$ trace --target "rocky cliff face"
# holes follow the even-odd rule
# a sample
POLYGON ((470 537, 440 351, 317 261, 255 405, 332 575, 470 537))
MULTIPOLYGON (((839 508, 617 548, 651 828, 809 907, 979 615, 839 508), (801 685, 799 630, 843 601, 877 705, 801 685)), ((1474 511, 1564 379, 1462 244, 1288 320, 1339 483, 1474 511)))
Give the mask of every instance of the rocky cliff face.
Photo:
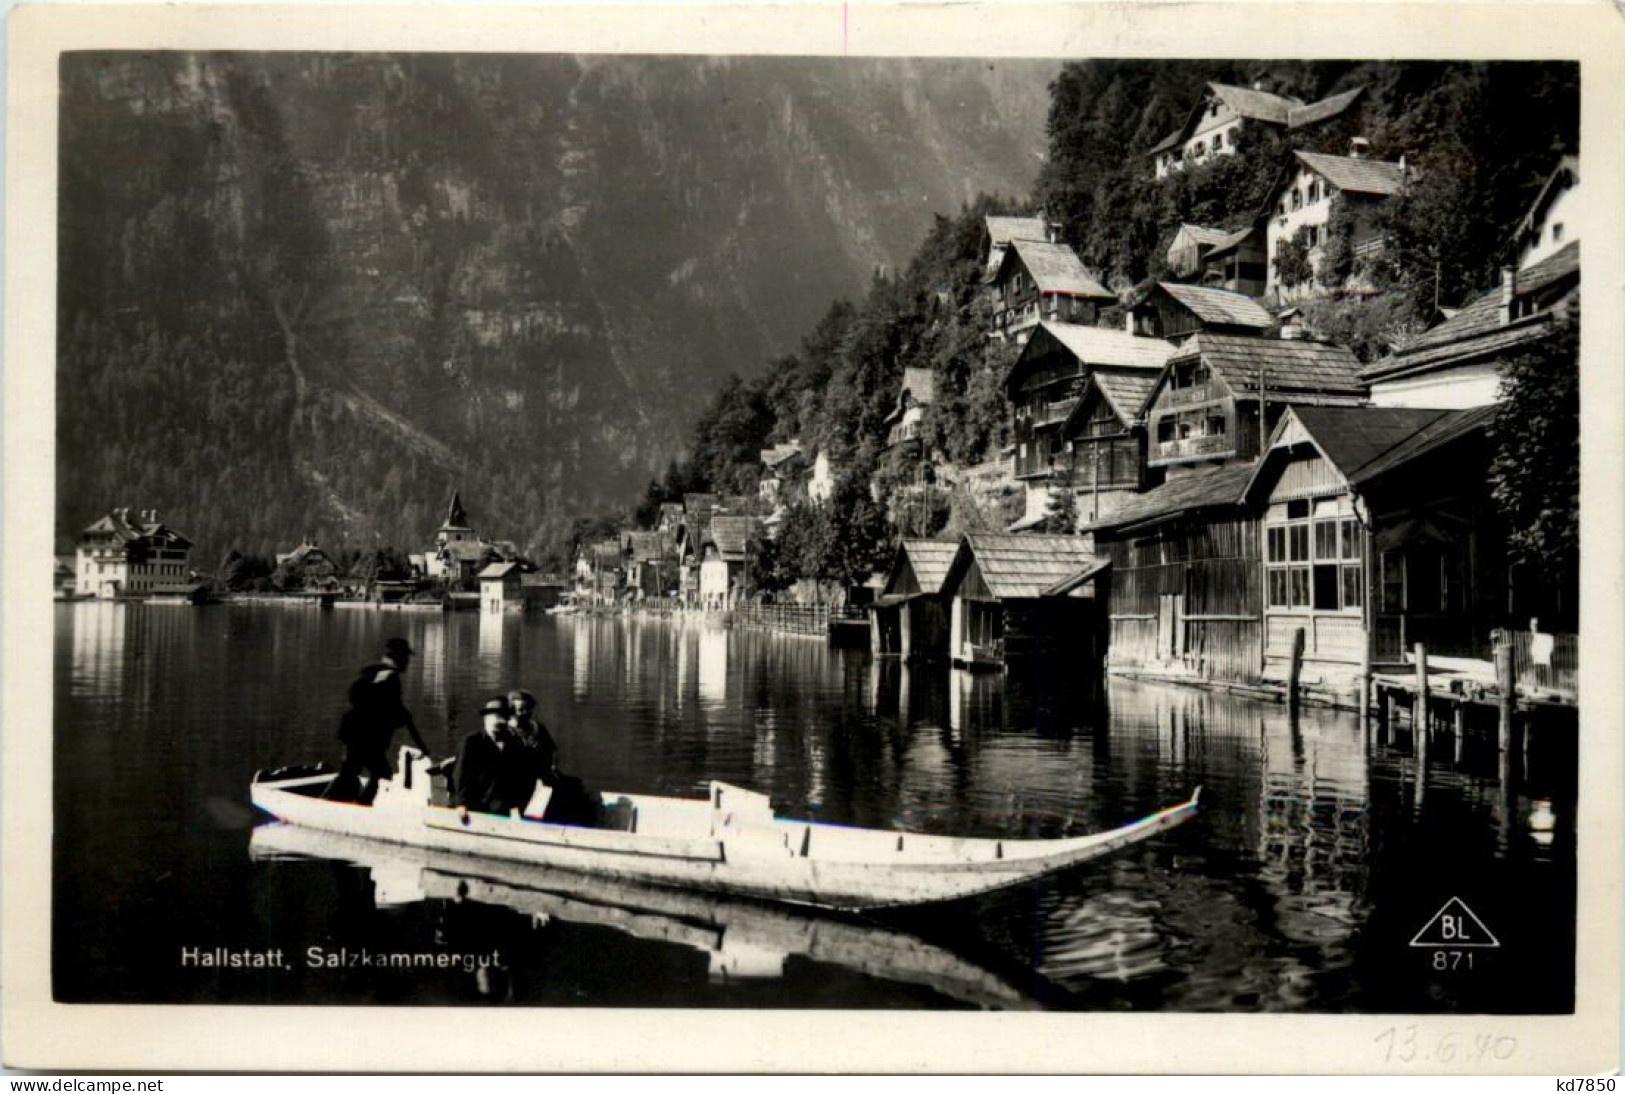
POLYGON ((70 534, 111 505, 156 506, 215 555, 230 545, 261 553, 310 533, 329 543, 420 545, 456 484, 482 531, 534 545, 578 511, 624 498, 673 455, 699 407, 729 372, 751 374, 794 345, 835 297, 860 293, 875 268, 904 263, 937 212, 953 210, 979 190, 1023 195, 1038 166, 1051 65, 959 62, 309 54, 72 54, 62 64, 59 308, 58 534, 70 534))

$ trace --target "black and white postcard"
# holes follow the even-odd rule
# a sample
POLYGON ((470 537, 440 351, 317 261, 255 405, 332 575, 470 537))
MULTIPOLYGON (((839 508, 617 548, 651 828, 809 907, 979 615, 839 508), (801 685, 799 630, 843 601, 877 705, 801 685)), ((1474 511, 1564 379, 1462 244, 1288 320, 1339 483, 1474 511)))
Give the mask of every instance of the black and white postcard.
POLYGON ((5 409, 5 1063, 16 1067, 286 1070, 903 1070, 1599 1073, 1618 1067, 1621 399, 1621 26, 1605 8, 1288 5, 854 5, 466 8, 22 8, 11 20, 5 409))

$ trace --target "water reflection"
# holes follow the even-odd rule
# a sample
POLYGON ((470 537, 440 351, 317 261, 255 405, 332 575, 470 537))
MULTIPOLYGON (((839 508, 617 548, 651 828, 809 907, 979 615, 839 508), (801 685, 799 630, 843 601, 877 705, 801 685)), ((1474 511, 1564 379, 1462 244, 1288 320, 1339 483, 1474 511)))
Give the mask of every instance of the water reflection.
MULTIPOLYGON (((969 933, 946 947, 959 954, 992 947, 1049 983, 1064 1006, 1203 1009, 1563 1009, 1571 967, 1576 749, 1573 729, 1535 732, 1525 752, 1498 750, 1492 723, 1419 741, 1403 720, 1378 734, 1346 715, 1192 690, 1113 681, 1100 696, 1035 673, 977 673, 885 662, 806 638, 664 620, 251 608, 177 609, 83 603, 58 607, 56 822, 56 894, 58 994, 69 1000, 183 1001, 217 997, 150 964, 170 944, 261 942, 268 923, 337 930, 310 877, 265 898, 243 860, 245 786, 254 769, 339 756, 335 730, 354 671, 400 633, 420 652, 405 680, 407 700, 432 747, 451 753, 489 692, 518 685, 534 690, 567 770, 599 789, 688 796, 718 778, 769 794, 780 812, 838 823, 974 836, 1051 836, 1110 828, 1205 790, 1199 819, 1135 849, 1034 887, 923 915, 930 927, 969 933), (1444 898, 1460 894, 1497 933, 1516 937, 1492 983, 1441 984, 1394 958, 1444 898)), ((561 955, 556 932, 524 926, 524 945, 549 946, 553 989, 572 977, 610 991, 597 968, 646 956, 577 935, 561 955)), ((830 963, 800 982, 793 953, 778 981, 833 1005, 899 1005, 904 996, 868 990, 830 963)), ((665 988, 712 967, 713 957, 686 947, 686 956, 614 988, 624 1005, 663 1005, 665 988)), ((402 933, 434 898, 413 896, 422 881, 384 871, 365 884, 369 900, 403 912, 402 933)), ((774 963, 746 947, 714 961, 734 979, 774 963)), ((289 980, 264 987, 264 1001, 310 1001, 326 989, 289 980)))
MULTIPOLYGON (((253 830, 249 852, 256 861, 335 860, 366 870, 370 884, 348 886, 349 897, 365 905, 358 912, 425 901, 436 903, 444 941, 471 933, 445 927, 448 921, 465 918, 468 904, 510 911, 534 929, 558 922, 599 927, 636 939, 687 948, 706 955, 705 978, 716 986, 740 980, 781 979, 792 957, 837 966, 867 976, 925 987, 953 1000, 989 1009, 1035 1009, 1034 996, 976 961, 881 923, 687 892, 613 882, 581 875, 391 845, 272 823, 253 830)), ((547 968, 522 966, 526 954, 511 945, 503 948, 504 990, 492 992, 498 977, 486 976, 479 992, 514 999, 511 985, 548 976, 547 968)), ((515 936, 516 921, 479 914, 481 946, 515 936)))

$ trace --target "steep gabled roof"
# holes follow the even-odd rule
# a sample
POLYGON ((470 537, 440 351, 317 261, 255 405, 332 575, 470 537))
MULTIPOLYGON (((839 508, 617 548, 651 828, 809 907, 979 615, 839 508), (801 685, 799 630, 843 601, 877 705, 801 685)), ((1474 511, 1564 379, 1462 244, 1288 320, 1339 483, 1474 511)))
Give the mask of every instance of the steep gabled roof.
POLYGON ((1084 527, 1082 531, 1100 531, 1125 528, 1140 524, 1170 519, 1186 513, 1216 509, 1238 509, 1245 489, 1255 469, 1253 461, 1225 466, 1205 473, 1178 476, 1151 490, 1124 499, 1115 512, 1084 527))
POLYGON ((1273 324, 1271 316, 1258 302, 1243 294, 1213 287, 1159 281, 1156 285, 1207 324, 1265 329, 1273 324))
POLYGON ((1223 241, 1229 235, 1222 229, 1205 227, 1188 223, 1182 223, 1176 237, 1181 234, 1189 235, 1197 244, 1211 246, 1223 241))
MULTIPOLYGON (((1326 460, 1334 466, 1348 485, 1356 487, 1403 467, 1418 458, 1468 434, 1487 428, 1494 418, 1494 405, 1466 410, 1449 410, 1391 407, 1331 407, 1303 406, 1290 408, 1275 429, 1277 439, 1295 420, 1326 460)), ((1255 501, 1275 455, 1284 449, 1272 448, 1255 465, 1244 494, 1255 501)))
POLYGON ((1557 166, 1545 182, 1520 223, 1518 230, 1519 234, 1533 230, 1534 225, 1544 214, 1544 210, 1560 191, 1560 185, 1579 184, 1579 161, 1577 156, 1571 154, 1562 156, 1557 166))
POLYGON ((798 440, 774 445, 769 448, 760 450, 761 461, 769 470, 776 470, 782 465, 793 459, 802 455, 802 447, 798 440))
POLYGON ((1080 373, 1097 369, 1159 371, 1176 349, 1172 344, 1161 339, 1133 335, 1121 330, 1066 323, 1043 321, 1037 326, 1005 379, 1006 391, 1012 391, 1036 361, 1058 348, 1073 357, 1080 373))
POLYGON ((1257 225, 1253 224, 1226 235, 1212 246, 1206 258, 1211 259, 1231 251, 1257 232, 1257 225))
POLYGON ((969 533, 961 540, 952 568, 955 574, 961 573, 970 558, 974 560, 987 587, 999 599, 1032 599, 1043 595, 1045 591, 1098 562, 1086 538, 1070 535, 1039 535, 996 533, 969 533))
POLYGON ((477 576, 480 580, 504 578, 518 569, 518 564, 513 562, 499 562, 490 563, 478 572, 477 576))
POLYGON ((900 542, 885 588, 889 589, 905 557, 922 594, 935 596, 944 591, 944 587, 959 545, 957 540, 905 539, 900 542))
POLYGON ((1090 374, 1063 427, 1063 435, 1072 435, 1075 428, 1080 425, 1086 408, 1092 403, 1091 394, 1096 391, 1122 422, 1126 426, 1140 419, 1146 402, 1157 385, 1158 373, 1096 372, 1090 374))
MULTIPOLYGON (((1441 324, 1415 337, 1393 354, 1365 368, 1363 375, 1367 378, 1384 377, 1438 363, 1499 352, 1545 335, 1549 328, 1546 314, 1504 324, 1500 287, 1480 295, 1441 324)), ((1521 296, 1543 291, 1579 274, 1579 240, 1575 240, 1545 259, 1517 273, 1516 295, 1521 296)))
POLYGON ((1293 154, 1300 162, 1326 179, 1341 191, 1387 196, 1397 194, 1404 188, 1406 171, 1400 164, 1361 157, 1340 156, 1297 151, 1293 154))
POLYGON ((989 215, 984 218, 991 242, 995 246, 1003 245, 1017 239, 1042 241, 1047 238, 1045 222, 1042 217, 989 215))
POLYGON ((1328 396, 1345 400, 1363 398, 1368 390, 1359 375, 1360 362, 1348 348, 1313 342, 1199 331, 1184 344, 1172 360, 1185 360, 1199 355, 1212 371, 1219 374, 1235 395, 1257 395, 1261 369, 1267 397, 1287 399, 1294 395, 1328 396))
POLYGON ((1364 92, 1365 88, 1361 86, 1349 91, 1330 96, 1308 105, 1294 107, 1289 110, 1287 124, 1290 129, 1296 129, 1328 120, 1345 112, 1364 92))
POLYGON ((1249 88, 1210 82, 1208 86, 1212 93, 1239 116, 1249 119, 1264 121, 1284 126, 1288 124, 1291 110, 1306 106, 1301 100, 1249 88))
POLYGON ((629 533, 627 537, 627 551, 632 561, 643 562, 659 561, 670 554, 667 537, 660 532, 652 531, 639 531, 629 533))
POLYGON ((722 558, 728 561, 741 561, 748 557, 750 539, 759 532, 760 523, 757 517, 719 514, 711 522, 710 537, 722 558))
POLYGON ((999 267, 999 277, 1010 263, 1020 261, 1031 275, 1040 292, 1065 294, 1116 300, 1115 294, 1106 288, 1085 268, 1072 248, 1066 244, 1026 240, 1012 240, 999 267))

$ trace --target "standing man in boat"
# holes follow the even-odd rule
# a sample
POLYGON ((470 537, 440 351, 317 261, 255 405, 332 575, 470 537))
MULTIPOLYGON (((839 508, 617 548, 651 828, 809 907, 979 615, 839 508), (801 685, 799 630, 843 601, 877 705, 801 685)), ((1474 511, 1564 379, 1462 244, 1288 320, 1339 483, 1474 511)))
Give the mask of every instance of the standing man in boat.
POLYGON ((428 756, 429 750, 403 701, 401 676, 409 665, 414 652, 406 640, 398 637, 387 640, 382 660, 363 667, 349 690, 350 707, 341 724, 340 737, 346 747, 343 762, 326 795, 329 799, 370 804, 377 791, 379 781, 394 774, 387 755, 397 729, 404 727, 419 750, 428 756), (370 775, 366 787, 362 788, 359 777, 364 770, 370 775))

